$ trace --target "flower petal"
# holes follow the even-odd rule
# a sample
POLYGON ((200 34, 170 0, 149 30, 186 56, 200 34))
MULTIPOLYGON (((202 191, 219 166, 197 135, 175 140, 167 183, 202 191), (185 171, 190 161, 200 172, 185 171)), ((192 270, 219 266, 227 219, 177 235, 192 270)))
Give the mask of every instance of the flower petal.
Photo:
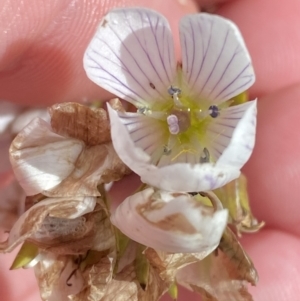
POLYGON ((19 134, 14 140, 10 148, 10 159, 16 177, 22 187, 25 191, 27 195, 33 195, 52 188, 59 184, 65 178, 71 173, 74 168, 74 163, 82 151, 85 144, 77 139, 65 138, 53 133, 48 123, 41 119, 36 118, 25 128, 19 134))
POLYGON ((257 108, 256 101, 247 102, 243 104, 223 109, 218 117, 213 120, 209 125, 207 129, 207 135, 211 140, 209 150, 217 162, 217 165, 228 165, 239 169, 247 162, 253 150, 255 142, 256 126, 256 116, 257 108))
POLYGON ((240 170, 227 166, 208 164, 200 164, 194 165, 182 163, 174 164, 159 168, 151 169, 141 174, 141 181, 155 187, 171 191, 178 191, 195 192, 213 190, 222 186, 235 179, 240 175, 240 170))
POLYGON ((187 86, 187 93, 196 100, 202 99, 206 99, 216 104, 227 100, 235 96, 249 88, 255 82, 255 77, 250 58, 242 37, 236 25, 230 21, 219 16, 202 13, 200 14, 187 16, 181 19, 180 24, 180 35, 182 51, 182 64, 183 72, 187 86))
POLYGON ((113 10, 106 15, 102 21, 84 56, 84 67, 89 78, 103 88, 137 106, 144 106, 154 101, 163 101, 167 93, 167 89, 171 84, 175 76, 176 66, 172 36, 168 22, 164 17, 155 12, 148 9, 140 8, 131 8, 127 9, 117 9, 113 10))
POLYGON ((123 124, 125 125, 133 143, 147 153, 152 158, 152 162, 157 163, 157 159, 156 161, 155 158, 160 158, 163 152, 164 143, 168 134, 168 130, 162 121, 137 113, 118 112, 118 115, 123 124), (154 154, 158 153, 160 155, 158 157, 154 154))
POLYGON ((240 173, 238 169, 227 166, 208 164, 198 164, 178 163, 161 167, 160 168, 150 163, 151 157, 139 147, 136 146, 132 140, 125 126, 120 119, 117 112, 116 112, 108 106, 108 110, 110 118, 112 139, 114 147, 121 160, 132 170, 139 175, 140 175, 143 182, 155 187, 165 190, 174 191, 189 191, 187 192, 212 190, 224 185, 234 179, 238 177, 240 173))
POLYGON ((179 194, 163 193, 154 192, 154 188, 148 188, 124 200, 119 206, 113 214, 111 218, 112 223, 122 231, 126 235, 132 239, 142 244, 157 250, 174 253, 191 253, 212 252, 217 246, 227 223, 227 210, 220 210, 212 213, 212 208, 208 208, 203 206, 188 194, 179 194))

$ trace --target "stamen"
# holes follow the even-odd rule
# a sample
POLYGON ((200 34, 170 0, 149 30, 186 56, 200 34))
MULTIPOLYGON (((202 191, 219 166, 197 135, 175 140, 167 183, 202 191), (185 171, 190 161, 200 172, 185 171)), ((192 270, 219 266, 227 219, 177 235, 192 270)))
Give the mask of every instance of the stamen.
POLYGON ((200 157, 200 163, 209 163, 210 159, 210 154, 207 148, 204 148, 202 153, 200 157))
POLYGON ((180 95, 181 93, 181 89, 177 88, 179 87, 170 86, 169 90, 168 88, 168 93, 172 96, 175 94, 180 95))
POLYGON ((210 116, 213 118, 215 118, 219 116, 219 108, 215 105, 211 105, 209 108, 210 116))
POLYGON ((178 122, 178 120, 177 116, 172 114, 167 117, 167 121, 169 128, 170 133, 174 135, 178 134, 180 130, 178 122))
POLYGON ((177 88, 179 87, 174 87, 172 86, 168 89, 168 93, 173 97, 173 99, 175 106, 180 107, 182 107, 182 103, 180 101, 179 97, 178 97, 181 93, 181 89, 177 88))
POLYGON ((177 142, 177 139, 175 135, 170 135, 169 138, 168 144, 164 145, 163 149, 164 155, 170 155, 177 142))
POLYGON ((149 110, 149 108, 145 107, 139 107, 137 110, 137 112, 141 114, 146 115, 146 114, 149 110))
POLYGON ((171 154, 171 150, 166 144, 163 149, 164 155, 170 155, 171 154))

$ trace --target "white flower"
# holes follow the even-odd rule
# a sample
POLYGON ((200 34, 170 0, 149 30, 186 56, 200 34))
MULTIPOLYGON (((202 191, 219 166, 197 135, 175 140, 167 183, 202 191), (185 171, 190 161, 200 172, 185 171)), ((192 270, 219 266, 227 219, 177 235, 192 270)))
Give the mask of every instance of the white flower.
POLYGON ((129 197, 120 204, 112 215, 111 219, 112 223, 122 231, 126 235, 132 239, 142 244, 160 251, 175 253, 201 253, 202 259, 209 254, 217 247, 227 223, 228 211, 222 208, 221 203, 217 202, 215 209, 203 205, 199 199, 193 197, 187 193, 173 193, 162 191, 156 191, 152 188, 148 188, 129 197))
POLYGON ((115 9, 105 16, 84 56, 84 64, 88 77, 100 86, 138 107, 136 113, 116 112, 109 108, 113 144, 120 158, 135 172, 140 175, 143 182, 162 189, 173 191, 199 191, 215 189, 239 176, 241 168, 251 155, 255 140, 256 120, 256 101, 249 102, 236 106, 230 106, 232 98, 249 88, 255 80, 251 60, 240 33, 233 23, 221 17, 204 13, 186 16, 181 20, 179 28, 182 53, 182 63, 176 63, 172 35, 167 20, 156 12, 143 8, 115 9))

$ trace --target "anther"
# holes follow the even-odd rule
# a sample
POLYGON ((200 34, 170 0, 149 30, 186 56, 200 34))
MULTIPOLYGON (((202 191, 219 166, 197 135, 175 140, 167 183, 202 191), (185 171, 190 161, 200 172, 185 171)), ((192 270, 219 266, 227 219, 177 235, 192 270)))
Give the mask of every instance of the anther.
POLYGON ((179 95, 181 94, 181 89, 177 88, 179 87, 170 86, 169 90, 168 88, 168 92, 172 97, 174 94, 179 95))
POLYGON ((180 102, 179 95, 181 94, 181 90, 179 88, 171 86, 168 90, 168 93, 172 96, 175 106, 180 107, 182 107, 182 103, 180 102))
POLYGON ((171 154, 171 150, 166 144, 163 149, 164 156, 165 155, 170 155, 171 154))
POLYGON ((149 110, 149 108, 145 107, 139 107, 137 110, 137 112, 141 114, 146 115, 146 112, 150 111, 149 110))
POLYGON ((210 154, 207 148, 204 148, 202 153, 200 157, 200 163, 209 163, 210 159, 210 154))
POLYGON ((209 108, 210 115, 213 119, 214 118, 218 117, 219 113, 219 108, 215 105, 211 105, 209 108))

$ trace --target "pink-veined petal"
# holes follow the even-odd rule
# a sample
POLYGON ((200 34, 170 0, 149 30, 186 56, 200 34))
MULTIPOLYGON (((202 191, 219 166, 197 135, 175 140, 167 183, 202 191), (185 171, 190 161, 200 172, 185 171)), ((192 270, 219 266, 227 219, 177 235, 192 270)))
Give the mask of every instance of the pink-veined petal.
POLYGON ((173 191, 189 191, 187 192, 212 190, 224 185, 239 176, 240 172, 238 169, 227 166, 208 164, 210 163, 202 164, 177 163, 161 167, 158 167, 150 163, 151 157, 139 147, 136 146, 132 140, 125 126, 120 119, 117 112, 115 111, 108 105, 108 110, 111 123, 111 132, 113 144, 116 151, 122 161, 141 177, 142 181, 150 185, 164 190, 173 191))
POLYGON ((153 188, 148 188, 124 200, 119 206, 113 214, 111 218, 112 223, 122 231, 126 235, 132 239, 142 244, 157 250, 174 253, 207 253, 206 256, 217 247, 227 223, 228 210, 220 210, 213 212, 204 207, 200 206, 199 201, 194 200, 189 194, 173 195, 167 192, 159 192, 160 196, 153 188), (152 202, 155 205, 151 206, 152 202))
POLYGON ((148 154, 152 159, 152 163, 156 164, 158 159, 163 153, 163 147, 166 142, 168 134, 168 128, 165 126, 163 121, 156 119, 137 113, 118 112, 119 117, 122 122, 126 127, 129 134, 135 146, 140 148, 148 154))
POLYGON ((140 8, 128 8, 126 9, 116 9, 109 12, 104 18, 86 51, 84 57, 84 67, 90 79, 103 88, 137 106, 146 106, 154 101, 164 101, 165 97, 169 97, 167 90, 172 83, 176 73, 176 64, 174 52, 174 46, 172 36, 168 22, 164 17, 157 13, 148 9, 140 8))
POLYGON ((211 141, 209 146, 209 150, 214 160, 216 160, 218 165, 228 165, 240 169, 248 160, 253 150, 255 142, 256 126, 256 99, 255 101, 247 102, 243 104, 223 109, 218 117, 213 120, 209 125, 207 129, 207 137, 209 137, 211 141))
POLYGON ((182 64, 183 74, 187 86, 186 91, 195 101, 205 99, 216 104, 227 100, 248 89, 255 82, 255 77, 250 57, 242 37, 236 25, 230 21, 219 16, 202 13, 201 14, 189 15, 181 19, 180 24, 180 35, 182 51, 182 64))

